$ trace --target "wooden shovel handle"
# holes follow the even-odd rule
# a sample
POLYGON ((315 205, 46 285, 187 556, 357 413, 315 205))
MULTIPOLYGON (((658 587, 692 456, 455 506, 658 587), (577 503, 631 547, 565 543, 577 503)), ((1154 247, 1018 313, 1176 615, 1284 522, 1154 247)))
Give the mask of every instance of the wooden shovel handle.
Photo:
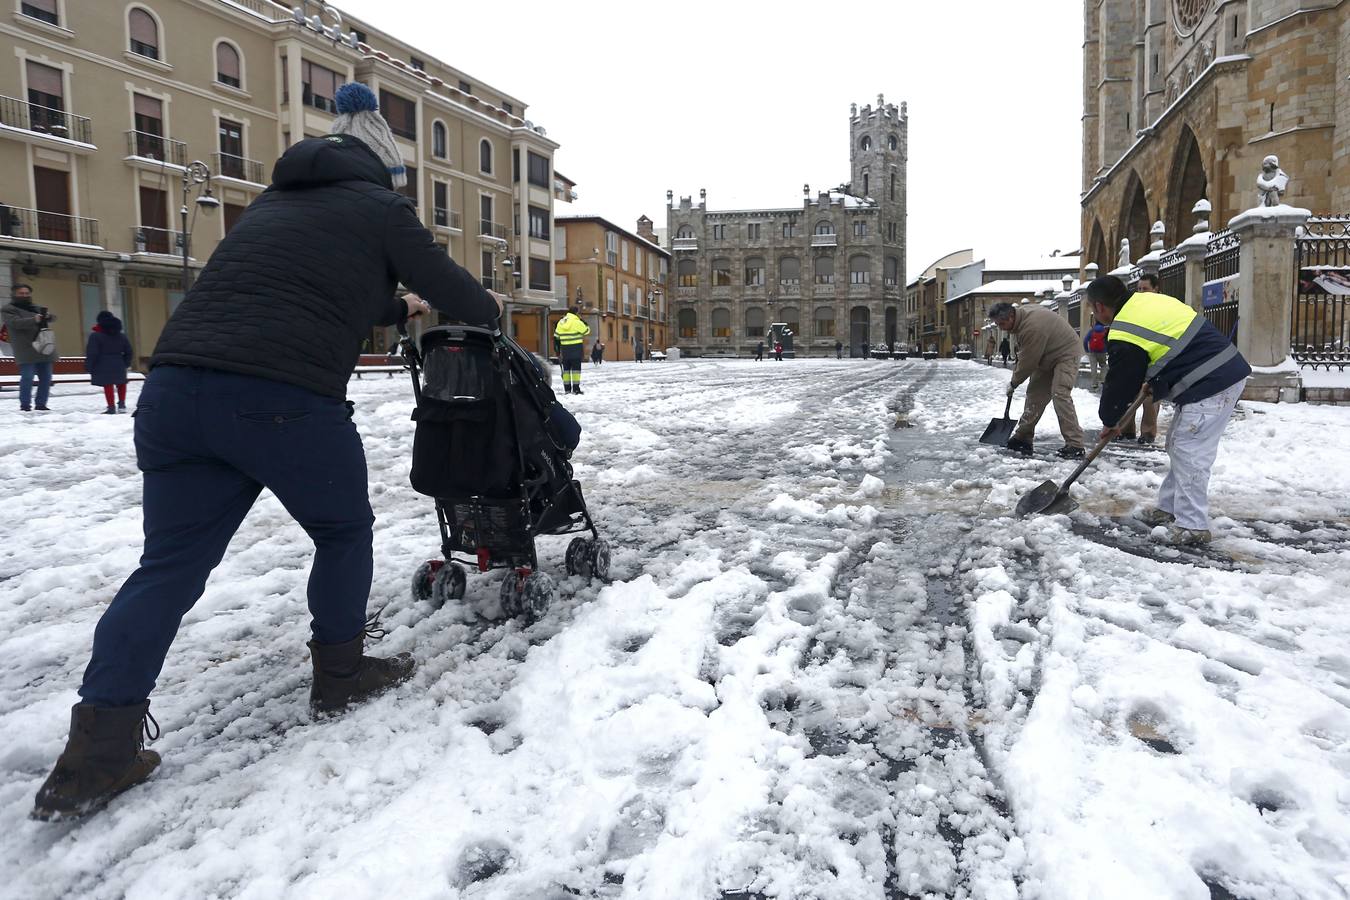
MULTIPOLYGON (((1109 437, 1104 433, 1092 450, 1063 484, 1059 490, 1057 496, 1067 494, 1069 488, 1097 457, 1109 442, 1109 437)), ((1126 424, 1133 421, 1133 417, 1140 406, 1148 397, 1150 393, 1149 385, 1145 383, 1137 396, 1115 426, 1116 430, 1123 429, 1126 424)))

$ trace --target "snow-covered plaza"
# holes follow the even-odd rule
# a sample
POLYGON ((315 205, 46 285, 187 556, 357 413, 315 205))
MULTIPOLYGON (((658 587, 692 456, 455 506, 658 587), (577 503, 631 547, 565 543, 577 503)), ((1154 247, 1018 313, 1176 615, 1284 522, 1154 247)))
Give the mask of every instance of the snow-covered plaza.
MULTIPOLYGON (((960 361, 699 361, 585 367, 585 396, 563 398, 586 430, 573 463, 599 527, 615 548, 609 585, 564 575, 565 537, 540 539, 541 565, 561 581, 563 598, 536 624, 500 618, 496 575, 471 574, 465 606, 439 609, 410 597, 411 572, 440 549, 432 502, 409 488, 412 394, 406 377, 352 381, 376 514, 376 574, 371 600, 390 632, 373 652, 412 651, 421 667, 411 682, 335 720, 313 721, 308 708, 308 539, 269 493, 253 509, 178 635, 152 702, 164 762, 151 779, 83 822, 51 825, 28 820, 35 792, 60 750, 97 619, 139 557, 141 512, 129 416, 106 416, 90 387, 58 386, 48 414, 20 414, 12 392, 0 396, 0 472, 5 486, 0 571, 0 895, 17 898, 622 898, 649 900, 939 898, 1343 900, 1350 896, 1350 417, 1346 408, 1243 403, 1223 440, 1210 489, 1216 541, 1204 550, 1166 549, 1130 523, 1129 511, 1152 500, 1167 465, 1162 450, 1113 444, 1079 482, 1073 515, 1016 519, 1016 499, 1041 481, 1068 476, 1052 412, 1042 420, 1034 460, 976 443, 987 421, 1002 412, 1006 371, 960 361)), ((1075 393, 1090 440, 1099 425, 1092 393, 1075 393)))

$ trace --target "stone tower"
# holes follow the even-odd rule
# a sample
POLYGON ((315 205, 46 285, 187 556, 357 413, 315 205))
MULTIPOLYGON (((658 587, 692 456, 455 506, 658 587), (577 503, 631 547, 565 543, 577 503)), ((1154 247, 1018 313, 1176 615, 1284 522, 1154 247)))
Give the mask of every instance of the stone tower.
MULTIPOLYGON (((886 104, 883 94, 878 94, 876 106, 864 105, 860 110, 855 103, 850 109, 850 193, 873 200, 879 208, 879 228, 883 253, 899 259, 898 283, 901 288, 907 283, 905 265, 907 194, 907 104, 886 104)), ((882 335, 895 331, 894 323, 888 328, 879 308, 873 311, 872 335, 882 335)), ((879 281, 884 279, 879 260, 873 276, 879 281)))

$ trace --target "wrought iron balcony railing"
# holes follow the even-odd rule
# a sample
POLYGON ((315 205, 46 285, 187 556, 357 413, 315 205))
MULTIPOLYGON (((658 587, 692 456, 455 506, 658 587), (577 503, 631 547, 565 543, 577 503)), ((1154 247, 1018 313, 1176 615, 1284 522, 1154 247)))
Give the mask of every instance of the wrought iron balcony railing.
POLYGON ((0 236, 7 237, 92 245, 99 245, 98 220, 26 208, 0 206, 0 236))
POLYGON ((131 130, 126 132, 128 144, 128 155, 145 159, 151 159, 180 166, 185 165, 186 157, 186 146, 184 142, 147 132, 131 130))
POLYGON ((92 144, 92 126, 89 118, 72 114, 63 110, 31 103, 12 97, 0 96, 0 124, 52 137, 92 144))
POLYGON ((149 253, 177 255, 182 253, 183 245, 183 232, 163 228, 144 226, 132 226, 130 229, 134 251, 138 253, 149 253))
POLYGON ((263 184, 263 163, 240 156, 217 151, 214 155, 215 173, 220 176, 233 178, 258 184, 263 184))

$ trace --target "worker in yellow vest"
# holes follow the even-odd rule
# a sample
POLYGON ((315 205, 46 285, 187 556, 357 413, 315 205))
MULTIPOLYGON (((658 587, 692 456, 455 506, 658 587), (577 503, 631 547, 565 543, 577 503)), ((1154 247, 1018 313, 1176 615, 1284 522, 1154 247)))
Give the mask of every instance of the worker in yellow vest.
POLYGON ((1168 526, 1166 542, 1176 544, 1200 544, 1211 540, 1208 512, 1208 483, 1220 439, 1252 370, 1233 344, 1203 316, 1181 301, 1162 294, 1130 291, 1120 279, 1107 275, 1091 282, 1085 292, 1098 321, 1110 326, 1107 375, 1103 385, 1099 410, 1108 438, 1117 436, 1116 424, 1146 381, 1155 400, 1172 402, 1176 408, 1165 443, 1171 465, 1159 491, 1157 506, 1143 511, 1138 517, 1152 526, 1168 526))
POLYGON ((562 366, 562 377, 565 393, 581 395, 581 365, 584 339, 591 331, 580 315, 581 309, 578 305, 571 310, 555 326, 554 337, 559 349, 562 366))

